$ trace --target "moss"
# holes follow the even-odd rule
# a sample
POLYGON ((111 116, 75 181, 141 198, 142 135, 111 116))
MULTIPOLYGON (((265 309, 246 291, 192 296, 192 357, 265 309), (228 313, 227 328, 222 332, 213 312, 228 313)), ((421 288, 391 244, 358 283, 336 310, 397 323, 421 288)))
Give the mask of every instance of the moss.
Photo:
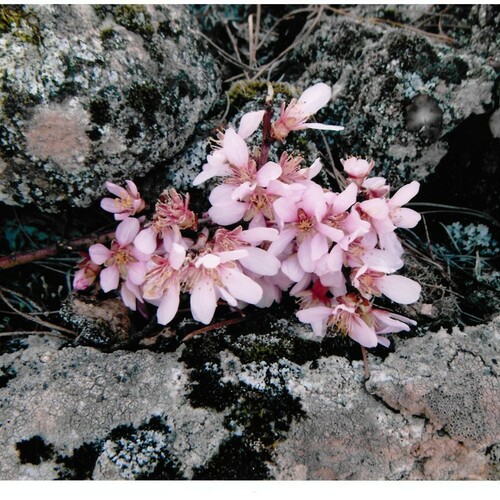
POLYGON ((74 449, 72 455, 66 456, 59 456, 55 461, 63 466, 59 473, 60 479, 73 480, 82 480, 91 479, 98 458, 102 450, 103 445, 101 441, 97 441, 89 443, 85 442, 79 447, 74 449))
MULTIPOLYGON (((233 106, 239 107, 251 100, 255 100, 261 104, 263 104, 268 91, 268 81, 258 81, 240 80, 232 85, 228 93, 229 100, 233 106)), ((275 95, 280 94, 284 95, 290 98, 297 97, 292 87, 285 83, 272 83, 273 90, 275 95)))
POLYGON ((9 33, 24 42, 36 45, 40 45, 42 38, 39 24, 39 20, 36 14, 26 9, 25 6, 19 5, 2 5, 0 8, 0 34, 9 33))
POLYGON ((29 464, 38 465, 42 462, 51 459, 53 455, 53 446, 45 443, 42 437, 37 435, 27 440, 22 440, 16 444, 16 448, 19 454, 19 460, 21 464, 29 464))
POLYGON ((156 119, 155 114, 159 109, 162 102, 162 97, 153 83, 145 82, 147 83, 134 83, 129 90, 127 98, 127 103, 130 107, 143 115, 145 120, 148 124, 152 124, 156 123, 156 119))
POLYGON ((94 9, 97 15, 103 20, 109 13, 117 23, 129 30, 140 35, 149 40, 154 33, 154 28, 151 22, 151 17, 145 5, 124 4, 122 5, 94 5, 94 9))
POLYGON ((213 456, 205 466, 195 469, 193 479, 200 480, 258 480, 271 479, 270 474, 265 462, 268 458, 268 454, 262 451, 257 452, 249 446, 242 437, 235 436, 222 443, 217 454, 213 456))
POLYGON ((469 67, 467 63, 463 59, 459 57, 454 57, 447 61, 442 63, 439 69, 439 76, 449 83, 456 84, 460 84, 464 78, 466 78, 469 67))
POLYGON ((89 110, 91 117, 92 121, 98 125, 104 125, 111 120, 111 116, 109 102, 105 99, 100 98, 94 100, 90 102, 89 106, 89 110))

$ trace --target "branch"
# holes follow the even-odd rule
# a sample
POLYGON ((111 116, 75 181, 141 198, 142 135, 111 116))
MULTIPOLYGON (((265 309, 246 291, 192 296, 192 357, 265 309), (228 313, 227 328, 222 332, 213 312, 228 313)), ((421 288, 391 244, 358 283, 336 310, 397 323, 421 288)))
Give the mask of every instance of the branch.
POLYGON ((95 243, 106 243, 114 238, 116 232, 110 232, 102 234, 94 234, 67 241, 63 241, 53 246, 26 252, 22 252, 0 257, 0 270, 6 270, 17 266, 26 264, 60 254, 61 253, 74 251, 80 249, 86 249, 91 245, 95 243))

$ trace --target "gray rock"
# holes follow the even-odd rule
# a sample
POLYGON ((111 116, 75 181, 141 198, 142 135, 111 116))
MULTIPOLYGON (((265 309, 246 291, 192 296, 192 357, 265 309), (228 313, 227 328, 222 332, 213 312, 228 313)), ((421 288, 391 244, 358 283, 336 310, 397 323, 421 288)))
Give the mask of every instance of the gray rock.
POLYGON ((0 32, 0 77, 2 84, 0 95, 0 201, 13 205, 35 204, 44 211, 54 212, 64 203, 83 208, 102 195, 104 180, 119 182, 144 175, 179 152, 218 96, 221 84, 218 67, 202 42, 196 23, 184 6, 87 6, 27 6, 1 7, 10 22, 0 32))
POLYGON ((381 362, 370 356, 371 376, 365 385, 362 378, 362 367, 359 362, 349 363, 343 359, 333 358, 321 359, 316 369, 302 367, 302 376, 289 382, 290 392, 300 398, 308 418, 293 424, 286 440, 277 446, 274 455, 275 462, 271 469, 277 479, 433 479, 438 480, 499 478, 497 448, 500 437, 500 386, 497 363, 500 345, 500 317, 490 324, 466 328, 462 333, 456 328, 451 335, 442 330, 436 333, 429 332, 423 338, 397 339, 396 351, 381 362))
MULTIPOLYGON (((104 450, 98 458, 95 473, 95 479, 120 477, 129 478, 135 474, 150 472, 167 444, 169 453, 180 463, 179 474, 189 477, 193 468, 202 464, 215 452, 227 433, 222 424, 223 415, 200 408, 192 408, 186 401, 187 372, 184 365, 178 361, 179 352, 171 354, 156 354, 146 351, 132 353, 119 351, 108 355, 91 348, 81 347, 60 349, 61 341, 30 337, 28 349, 1 356, 2 365, 12 366, 17 374, 0 391, 0 433, 3 444, 0 462, 0 479, 53 479, 65 474, 64 459, 71 456, 86 443, 96 443, 95 449, 104 450), (52 450, 51 457, 23 456, 21 444, 37 438, 52 450), (135 454, 127 461, 124 453, 119 453, 129 441, 135 445, 135 454), (135 430, 126 435, 117 431, 120 426, 135 426, 135 430), (159 419, 161 429, 146 425, 153 418, 159 419), (139 455, 145 453, 148 458, 141 460, 139 455)), ((88 477, 94 473, 92 464, 88 477)))
MULTIPOLYGON (((395 188, 410 180, 421 180, 434 170, 447 151, 446 135, 472 114, 485 113, 493 108, 496 71, 488 61, 488 52, 480 56, 467 45, 460 48, 454 48, 407 29, 397 29, 373 23, 362 17, 332 17, 325 19, 315 33, 296 48, 291 57, 289 67, 292 74, 304 88, 314 82, 323 81, 333 85, 334 99, 329 109, 322 114, 329 123, 339 122, 345 126, 345 130, 331 139, 341 156, 354 155, 373 158, 376 163, 375 173, 385 175, 395 188)), ((410 16, 411 8, 405 15, 410 16)))

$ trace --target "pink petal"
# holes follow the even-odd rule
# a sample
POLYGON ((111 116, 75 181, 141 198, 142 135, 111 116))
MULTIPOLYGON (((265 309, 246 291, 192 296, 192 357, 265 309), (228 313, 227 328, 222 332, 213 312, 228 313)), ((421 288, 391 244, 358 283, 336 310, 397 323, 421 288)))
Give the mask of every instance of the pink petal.
POLYGON ((186 250, 180 245, 176 243, 173 243, 171 251, 170 251, 168 259, 170 264, 173 269, 178 270, 180 269, 184 262, 186 254, 186 250))
POLYGON ((207 279, 200 279, 195 285, 191 291, 190 306, 193 318, 197 321, 199 321, 205 324, 209 324, 212 320, 217 304, 217 298, 213 283, 213 282, 207 279))
POLYGON ((247 269, 262 276, 273 276, 277 274, 281 266, 281 262, 271 254, 264 250, 259 248, 250 247, 246 249, 247 256, 239 260, 240 264, 247 269))
POLYGON ((332 207, 334 213, 337 214, 347 211, 356 201, 358 192, 358 187, 355 183, 351 183, 337 196, 333 202, 332 207))
POLYGON ((344 237, 344 233, 342 230, 326 225, 328 224, 319 223, 315 225, 315 229, 320 233, 328 238, 334 242, 338 242, 344 237))
POLYGON ((209 179, 213 177, 220 176, 225 176, 230 175, 231 171, 227 165, 221 164, 213 164, 207 163, 203 166, 203 170, 197 175, 193 181, 193 186, 197 186, 201 184, 209 179))
POLYGON ((295 221, 297 218, 297 207, 295 202, 285 197, 283 197, 276 200, 273 204, 273 208, 276 216, 281 224, 288 222, 295 221))
POLYGON ((179 297, 180 291, 178 286, 173 286, 168 289, 166 294, 162 298, 158 309, 157 314, 158 323, 164 325, 168 324, 175 316, 178 310, 179 304, 179 297))
POLYGON ((244 139, 245 139, 252 135, 257 129, 262 122, 265 112, 264 110, 260 111, 251 112, 244 114, 241 119, 238 131, 238 135, 244 139))
POLYGON ((239 236, 239 240, 249 243, 254 244, 259 244, 265 241, 272 241, 276 240, 279 234, 277 230, 273 228, 261 227, 254 227, 247 230, 242 231, 239 236))
POLYGON ((108 181, 105 184, 105 185, 108 191, 109 191, 113 194, 121 198, 124 198, 128 196, 128 194, 125 188, 118 186, 118 185, 108 181))
POLYGON ((257 175, 257 180, 259 185, 263 187, 267 187, 270 181, 274 180, 279 178, 282 172, 282 169, 280 165, 274 162, 267 162, 258 170, 257 175))
POLYGON ((310 167, 303 169, 300 170, 300 174, 301 173, 306 176, 307 179, 311 179, 318 175, 322 168, 322 163, 320 159, 316 159, 310 167))
POLYGON ((220 275, 221 279, 227 289, 236 299, 241 300, 247 303, 254 304, 258 303, 261 299, 263 294, 262 288, 250 278, 233 268, 221 268, 220 275))
POLYGON ((210 194, 209 198, 210 204, 215 205, 220 204, 228 201, 231 199, 232 193, 234 190, 234 186, 227 184, 221 184, 213 189, 210 194))
POLYGON ((362 319, 357 316, 353 314, 352 316, 351 314, 350 329, 348 332, 349 336, 354 340, 363 346, 369 348, 376 347, 378 343, 378 339, 374 329, 368 326, 362 319))
POLYGON ((323 83, 318 83, 305 90, 299 98, 297 104, 306 115, 310 115, 315 113, 329 102, 332 94, 331 87, 323 83))
POLYGON ((118 268, 115 264, 102 270, 100 274, 100 282, 102 290, 106 293, 117 288, 119 283, 119 277, 120 277, 118 268))
POLYGON ((120 223, 117 227, 116 232, 116 239, 121 246, 125 246, 130 244, 135 238, 139 232, 140 228, 140 222, 135 218, 127 218, 120 223))
POLYGON ((280 234, 278 238, 273 242, 271 244, 268 250, 272 255, 278 256, 284 251, 290 242, 294 239, 296 235, 296 231, 292 229, 284 229, 280 234))
POLYGON ((375 219, 380 220, 388 218, 389 214, 389 207, 387 203, 384 199, 375 198, 373 199, 367 200, 360 203, 359 205, 362 210, 371 217, 375 219))
POLYGON ((139 193, 136 185, 133 181, 129 180, 126 180, 126 183, 130 192, 133 197, 139 197, 139 193))
POLYGON ((238 305, 238 301, 225 289, 222 287, 217 287, 217 291, 220 295, 230 306, 235 307, 238 305))
POLYGON ((315 262, 312 257, 312 238, 306 238, 301 244, 298 248, 297 254, 298 260, 301 266, 306 272, 310 273, 314 271, 315 267, 315 262))
POLYGON ((329 247, 326 237, 322 233, 318 233, 313 236, 311 243, 311 259, 315 262, 319 260, 323 255, 327 254, 329 247))
POLYGON ((139 250, 145 254, 151 254, 156 251, 157 245, 157 234, 153 227, 151 226, 145 229, 144 229, 138 233, 134 240, 134 246, 139 250))
POLYGON ((343 126, 334 125, 330 125, 318 123, 306 123, 302 126, 305 128, 312 129, 327 130, 334 131, 338 131, 345 130, 343 126))
POLYGON ((116 198, 103 198, 100 203, 100 205, 102 209, 111 213, 118 213, 123 211, 123 208, 116 203, 116 198))
POLYGON ((238 260, 247 257, 249 254, 247 248, 243 249, 239 249, 231 251, 227 251, 219 252, 217 254, 220 259, 221 264, 222 263, 226 263, 226 262, 238 260))
POLYGON ((146 270, 146 262, 135 262, 127 265, 127 276, 133 284, 139 286, 143 284, 145 278, 146 270))
POLYGON ((123 283, 120 290, 120 294, 123 302, 125 306, 134 311, 136 310, 136 298, 133 292, 129 289, 125 283, 123 283))
POLYGON ((249 155, 247 146, 244 139, 237 134, 235 130, 230 128, 225 133, 223 144, 224 151, 230 163, 238 167, 245 168, 248 166, 249 155))
POLYGON ((419 182, 415 181, 400 188, 388 202, 391 207, 400 207, 404 205, 414 197, 418 192, 420 188, 419 182))
POLYGON ((421 290, 421 286, 416 282, 403 276, 395 275, 390 275, 380 278, 377 282, 378 287, 383 294, 390 299, 400 304, 411 304, 419 300, 421 290))
POLYGON ((311 182, 311 184, 305 192, 302 198, 302 202, 301 204, 308 215, 312 216, 313 215, 316 217, 317 221, 321 221, 325 216, 327 212, 327 207, 325 198, 323 188, 317 184, 311 182))
POLYGON ((217 267, 221 262, 221 260, 217 255, 213 254, 207 254, 203 256, 198 258, 195 262, 195 267, 198 268, 202 266, 208 269, 213 269, 217 267))
POLYGON ((403 228, 412 228, 416 226, 420 222, 421 218, 421 214, 411 209, 407 208, 400 208, 395 210, 391 214, 391 219, 394 224, 398 227, 403 228))
POLYGON ((112 257, 113 253, 106 247, 101 243, 92 245, 89 249, 89 255, 91 260, 96 264, 101 265, 105 263, 108 259, 112 257))
POLYGON ((231 194, 231 199, 234 200, 242 201, 247 196, 253 193, 253 192, 257 186, 256 183, 251 183, 248 181, 246 181, 239 186, 235 188, 231 194))
POLYGON ((313 307, 301 310, 296 313, 299 320, 304 323, 313 323, 327 319, 332 313, 332 309, 328 307, 320 306, 316 306, 318 307, 313 307))
POLYGON ((208 212, 209 215, 215 223, 223 225, 230 225, 235 223, 241 220, 248 209, 248 205, 245 203, 234 201, 229 201, 231 202, 222 203, 211 207, 208 212))
POLYGON ((298 254, 294 253, 282 262, 281 269, 284 274, 292 280, 297 283, 304 277, 305 273, 304 269, 300 265, 298 261, 297 255, 298 254))

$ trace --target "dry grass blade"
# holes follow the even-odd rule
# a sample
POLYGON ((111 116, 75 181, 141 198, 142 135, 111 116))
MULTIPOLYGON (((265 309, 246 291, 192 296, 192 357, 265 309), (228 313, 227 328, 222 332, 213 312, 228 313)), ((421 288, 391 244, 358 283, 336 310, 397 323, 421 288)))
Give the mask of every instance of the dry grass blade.
POLYGON ((67 340, 66 337, 55 331, 13 331, 9 332, 0 332, 0 338, 5 337, 21 336, 28 335, 45 335, 54 336, 62 339, 67 340))
POLYGON ((236 318, 230 319, 209 325, 205 327, 196 330, 192 332, 182 339, 183 342, 189 340, 195 336, 226 326, 239 323, 245 320, 245 317, 236 318))
MULTIPOLYGON (((65 333, 72 336, 76 336, 76 333, 73 331, 40 319, 41 318, 34 317, 28 314, 24 313, 15 307, 5 296, 3 292, 5 289, 2 287, 0 287, 0 297, 7 306, 16 313, 23 318, 34 323, 44 326, 50 329, 65 333)), ((10 294, 12 292, 9 290, 10 294)))

